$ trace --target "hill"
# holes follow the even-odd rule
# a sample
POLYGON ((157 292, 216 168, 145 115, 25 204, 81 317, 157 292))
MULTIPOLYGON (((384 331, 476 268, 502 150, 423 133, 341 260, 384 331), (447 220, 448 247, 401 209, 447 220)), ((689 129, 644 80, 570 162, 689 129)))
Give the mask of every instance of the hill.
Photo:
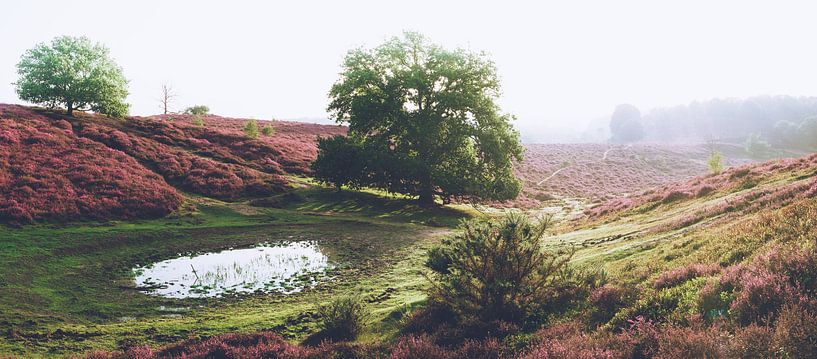
MULTIPOLYGON (((592 203, 597 203, 634 194, 646 189, 684 180, 708 173, 707 160, 711 151, 705 145, 674 145, 644 144, 622 145, 590 144, 527 144, 524 160, 516 165, 515 173, 523 182, 522 192, 516 200, 494 204, 499 207, 511 207, 531 209, 547 205, 549 201, 567 198, 578 199, 592 203)), ((753 162, 741 147, 724 143, 716 147, 724 155, 726 167, 753 162)))
MULTIPOLYGON (((572 300, 557 303, 543 329, 497 338, 478 336, 460 343, 453 339, 469 335, 454 329, 421 334, 393 328, 394 315, 411 323, 435 326, 436 320, 418 315, 423 309, 386 309, 371 303, 387 315, 369 323, 378 330, 393 331, 382 341, 368 339, 353 343, 325 344, 313 348, 284 340, 292 328, 302 325, 303 315, 276 329, 203 336, 170 344, 132 347, 120 352, 96 352, 91 357, 161 357, 184 354, 201 358, 223 354, 246 357, 282 356, 296 358, 327 355, 333 352, 349 353, 355 357, 430 358, 480 357, 491 358, 625 358, 640 357, 675 358, 814 357, 817 322, 817 252, 814 241, 817 225, 817 153, 803 158, 777 160, 738 166, 716 175, 699 176, 609 201, 589 209, 582 218, 557 222, 554 235, 546 241, 548 249, 574 249, 572 276, 593 279, 587 293, 570 293, 572 300)), ((422 250, 418 261, 402 269, 421 269, 422 250)), ((400 296, 403 288, 388 292, 400 296)), ((418 256, 413 250, 402 254, 418 256)))
POLYGON ((288 187, 286 176, 309 174, 309 164, 316 155, 316 137, 344 133, 344 127, 276 121, 269 124, 276 130, 273 135, 251 140, 240 131, 247 120, 205 115, 203 126, 195 126, 192 116, 179 115, 144 117, 131 117, 121 120, 93 114, 79 114, 73 118, 36 108, 0 104, 0 222, 26 223, 38 220, 130 219, 162 217, 179 208, 186 193, 226 200, 234 200, 251 196, 266 196, 286 191, 288 187))

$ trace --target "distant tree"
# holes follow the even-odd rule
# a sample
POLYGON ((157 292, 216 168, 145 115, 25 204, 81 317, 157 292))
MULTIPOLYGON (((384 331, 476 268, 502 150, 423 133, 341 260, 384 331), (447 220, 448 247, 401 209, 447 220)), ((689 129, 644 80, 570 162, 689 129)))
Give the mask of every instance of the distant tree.
POLYGON ((272 136, 275 132, 274 128, 270 125, 268 124, 264 126, 261 131, 263 135, 268 136, 272 136))
POLYGON ((610 128, 612 137, 610 142, 619 143, 626 143, 640 141, 644 136, 644 130, 641 121, 641 113, 636 107, 628 104, 622 104, 617 106, 611 117, 610 128))
POLYGON ((475 220, 464 222, 459 232, 452 237, 444 240, 442 245, 430 250, 426 266, 436 273, 435 290, 432 294, 464 316, 473 315, 484 321, 501 320, 517 323, 523 322, 542 308, 548 305, 548 300, 556 296, 566 282, 562 280, 572 252, 560 253, 543 250, 543 238, 550 222, 546 219, 535 224, 527 216, 517 213, 512 213, 499 220, 475 220))
POLYGON ((26 52, 17 65, 19 80, 15 83, 18 96, 23 100, 51 107, 66 106, 68 116, 72 116, 74 110, 89 110, 117 117, 127 116, 128 105, 124 102, 127 96, 127 82, 120 67, 109 57, 109 50, 101 44, 94 44, 87 38, 62 36, 53 39, 50 44, 41 43, 26 52))
POLYGON ((766 141, 761 138, 760 134, 750 134, 746 141, 745 146, 746 151, 751 157, 756 158, 762 158, 766 156, 772 147, 766 141))
POLYGON ((177 96, 173 90, 171 86, 166 83, 162 85, 162 94, 160 100, 163 111, 164 114, 168 114, 170 105, 177 96))
POLYGON ((361 141, 346 136, 336 135, 336 136, 318 139, 318 156, 311 166, 313 172, 313 176, 319 181, 324 183, 331 184, 339 191, 345 186, 356 188, 360 186, 362 178, 366 170, 366 164, 367 158, 363 154, 363 147, 361 141))
POLYGON ((782 147, 789 146, 798 146, 802 145, 801 140, 801 135, 798 128, 798 125, 790 121, 782 120, 776 122, 772 131, 772 138, 775 143, 782 147))
POLYGON ((804 119, 800 124, 797 129, 797 133, 799 134, 799 143, 803 146, 810 149, 817 149, 817 116, 812 116, 804 119))
POLYGON ((344 61, 340 80, 331 87, 328 110, 336 121, 349 123, 349 133, 360 137, 368 149, 381 151, 365 153, 381 157, 371 163, 380 164, 368 185, 396 192, 419 196, 422 205, 432 205, 436 197, 467 196, 495 199, 516 198, 521 187, 520 181, 513 176, 512 160, 521 160, 523 149, 519 142, 519 136, 510 123, 512 116, 501 113, 496 101, 500 87, 494 64, 485 55, 462 50, 448 50, 432 44, 421 34, 408 32, 402 37, 396 37, 374 49, 356 49, 349 52, 344 61))
POLYGON ((195 105, 197 106, 188 107, 188 108, 184 110, 184 114, 195 115, 205 115, 209 114, 210 108, 204 105, 195 105))
POLYGON ((259 130, 257 122, 255 119, 250 119, 247 123, 244 128, 244 131, 248 138, 257 139, 259 138, 259 130))

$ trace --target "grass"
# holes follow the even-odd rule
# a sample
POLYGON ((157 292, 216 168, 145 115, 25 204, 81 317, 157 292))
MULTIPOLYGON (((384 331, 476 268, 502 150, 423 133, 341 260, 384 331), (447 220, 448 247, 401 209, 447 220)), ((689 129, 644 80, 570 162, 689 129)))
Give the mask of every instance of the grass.
MULTIPOLYGON (((185 339, 225 333, 271 330, 297 342, 318 330, 316 308, 344 295, 362 298, 371 316, 359 340, 365 342, 391 340, 398 330, 401 314, 424 303, 427 284, 421 273, 426 251, 450 232, 460 219, 481 215, 468 206, 448 206, 432 210, 421 209, 408 199, 370 190, 337 192, 296 177, 294 194, 271 199, 276 208, 265 208, 186 195, 197 209, 165 219, 122 222, 89 222, 0 229, 0 352, 30 357, 80 353, 93 349, 116 349, 141 344, 156 346, 185 339), (279 240, 316 240, 337 267, 332 280, 294 295, 257 294, 219 299, 164 299, 143 294, 133 288, 131 268, 188 253, 203 252, 279 240)), ((613 283, 648 289, 660 273, 692 263, 732 264, 750 257, 772 242, 811 242, 816 225, 817 201, 813 198, 782 199, 768 208, 727 211, 679 227, 676 222, 723 200, 737 200, 754 191, 773 191, 814 178, 814 170, 779 171, 750 187, 726 187, 703 196, 609 214, 600 219, 585 221, 563 221, 553 228, 554 235, 546 240, 545 247, 577 247, 574 265, 603 268, 613 283)), ((569 218, 572 206, 560 217, 569 218)), ((692 292, 691 284, 679 288, 692 292)))
POLYGON ((449 208, 425 211, 404 198, 386 198, 376 193, 338 192, 310 185, 296 190, 296 199, 282 208, 260 208, 189 196, 197 211, 167 219, 124 222, 89 222, 0 229, 0 334, 0 352, 27 356, 43 356, 79 353, 98 348, 115 349, 138 344, 159 345, 183 339, 237 331, 273 330, 293 340, 299 340, 316 330, 315 307, 340 295, 357 295, 364 299, 372 315, 368 331, 363 333, 361 341, 383 339, 395 332, 394 313, 424 300, 426 281, 420 274, 425 250, 449 232, 458 220, 473 215, 465 209, 449 208), (255 294, 223 299, 166 299, 144 294, 133 287, 132 267, 171 258, 181 253, 203 252, 278 240, 316 240, 333 263, 341 264, 332 274, 333 279, 296 295, 255 294))

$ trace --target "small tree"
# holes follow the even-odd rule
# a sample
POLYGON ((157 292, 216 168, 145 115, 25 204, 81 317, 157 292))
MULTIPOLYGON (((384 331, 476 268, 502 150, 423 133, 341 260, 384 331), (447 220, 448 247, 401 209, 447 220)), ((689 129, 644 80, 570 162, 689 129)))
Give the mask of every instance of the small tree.
POLYGON ((332 137, 318 139, 318 154, 316 159, 311 166, 314 178, 321 182, 334 185, 339 192, 343 186, 348 186, 356 188, 360 186, 366 166, 366 160, 363 154, 363 148, 360 142, 353 138, 340 135, 332 137))
POLYGON ((186 110, 185 108, 184 114, 193 115, 205 115, 209 114, 209 107, 208 107, 204 105, 198 105, 190 107, 189 106, 186 110))
POLYGON ((268 136, 272 136, 275 132, 274 128, 270 125, 268 124, 264 126, 261 131, 263 135, 268 136))
POLYGON ((248 138, 257 139, 259 138, 259 130, 256 119, 250 119, 247 123, 244 128, 244 131, 248 138))
POLYGON ((723 163, 724 159, 722 154, 713 147, 710 151, 710 155, 707 162, 709 169, 712 174, 718 174, 722 172, 723 168, 723 163))
POLYGON ((550 220, 533 223, 524 214, 512 213, 500 220, 466 221, 461 226, 461 233, 444 241, 442 246, 430 250, 426 265, 438 275, 435 293, 461 315, 475 315, 483 321, 502 320, 518 323, 523 322, 548 304, 548 298, 552 297, 561 284, 562 274, 570 258, 570 254, 543 251, 542 240, 550 220))
POLYGON ((72 116, 74 110, 89 110, 117 117, 126 116, 129 106, 124 102, 127 96, 127 82, 120 67, 109 57, 109 50, 101 44, 92 44, 88 38, 63 36, 52 40, 50 44, 41 43, 26 52, 17 65, 19 80, 15 83, 18 96, 23 100, 51 107, 66 106, 68 116, 72 116))
POLYGON ((166 83, 162 85, 162 94, 160 98, 160 101, 164 114, 168 114, 170 105, 177 96, 173 90, 171 86, 166 83))

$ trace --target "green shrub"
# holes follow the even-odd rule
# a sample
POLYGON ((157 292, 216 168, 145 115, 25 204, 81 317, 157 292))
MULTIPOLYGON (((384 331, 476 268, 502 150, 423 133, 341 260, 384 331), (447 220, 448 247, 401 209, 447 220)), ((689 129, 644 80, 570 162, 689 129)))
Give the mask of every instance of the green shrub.
POLYGON ((205 125, 201 115, 194 115, 192 119, 192 124, 199 127, 203 127, 205 125))
POLYGON ((350 341, 357 338, 364 328, 365 321, 368 314, 363 305, 356 297, 344 297, 335 300, 319 309, 318 314, 321 327, 321 337, 338 341, 350 341))
POLYGON ((718 174, 722 172, 723 168, 723 157, 721 153, 717 151, 713 151, 710 155, 708 161, 708 165, 709 169, 712 174, 718 174))
POLYGON ((258 125, 256 120, 252 119, 250 119, 247 123, 244 128, 244 131, 248 138, 257 139, 259 138, 259 130, 258 125))
POLYGON ((274 128, 270 125, 268 124, 263 127, 261 131, 263 135, 268 136, 272 136, 275 132, 274 128))
POLYGON ((463 222, 460 233, 445 240, 441 246, 431 251, 426 265, 437 274, 432 295, 450 305, 460 317, 475 318, 487 323, 498 320, 522 324, 545 308, 551 309, 552 301, 566 302, 561 294, 572 292, 567 273, 568 263, 572 253, 559 253, 542 250, 542 239, 549 224, 549 219, 534 223, 524 214, 512 213, 499 220, 475 220, 463 222))
POLYGON ((193 115, 205 115, 209 114, 209 107, 208 107, 204 105, 195 105, 197 106, 188 107, 188 108, 184 110, 184 114, 193 115))

